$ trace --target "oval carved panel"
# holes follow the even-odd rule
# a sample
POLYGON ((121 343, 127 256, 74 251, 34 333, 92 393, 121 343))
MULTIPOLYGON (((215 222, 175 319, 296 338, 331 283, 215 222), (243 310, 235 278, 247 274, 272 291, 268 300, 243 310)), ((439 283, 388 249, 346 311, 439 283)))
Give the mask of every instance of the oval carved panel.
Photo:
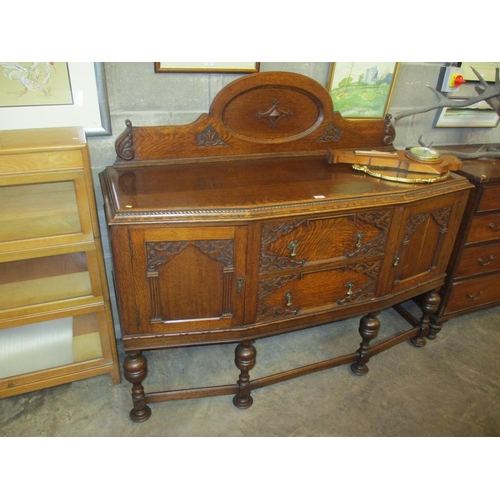
POLYGON ((268 86, 260 86, 237 95, 227 103, 222 114, 222 119, 227 130, 234 135, 248 141, 270 143, 275 142, 287 142, 298 139, 311 133, 322 123, 324 114, 322 103, 311 94, 302 92, 292 87, 287 88, 268 86))

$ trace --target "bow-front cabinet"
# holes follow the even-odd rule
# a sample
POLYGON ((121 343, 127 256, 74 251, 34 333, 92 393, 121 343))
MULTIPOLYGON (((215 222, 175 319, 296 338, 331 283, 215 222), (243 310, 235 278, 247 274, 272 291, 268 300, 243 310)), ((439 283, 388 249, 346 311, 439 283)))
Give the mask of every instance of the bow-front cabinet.
POLYGON ((112 250, 116 290, 125 352, 124 375, 133 385, 131 419, 145 421, 152 412, 147 404, 176 399, 233 394, 236 407, 249 408, 253 390, 301 375, 349 363, 355 374, 366 374, 368 358, 408 339, 417 347, 425 344, 430 314, 439 308, 438 290, 445 280, 445 271, 470 188, 466 178, 453 174, 446 180, 432 184, 409 184, 373 178, 345 164, 330 165, 326 153, 332 147, 387 147, 388 121, 374 119, 354 125, 332 111, 329 94, 318 84, 300 75, 267 73, 237 79, 218 95, 209 114, 186 126, 128 128, 117 142, 118 161, 100 174, 112 250), (360 317, 360 349, 336 358, 252 380, 251 369, 256 364, 257 339, 353 317, 360 317), (146 393, 147 362, 141 351, 235 342, 235 363, 239 372, 233 384, 146 393), (378 312, 418 296, 423 316, 407 330, 377 344, 376 337, 380 327, 378 312), (277 121, 250 113, 248 109, 268 109, 277 121))

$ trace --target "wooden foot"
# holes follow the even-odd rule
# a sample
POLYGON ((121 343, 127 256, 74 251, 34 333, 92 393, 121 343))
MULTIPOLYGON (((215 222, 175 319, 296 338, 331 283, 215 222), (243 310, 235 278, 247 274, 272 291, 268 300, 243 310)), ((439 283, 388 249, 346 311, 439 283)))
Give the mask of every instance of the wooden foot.
POLYGON ((235 364, 240 369, 240 373, 238 382, 238 392, 233 399, 233 403, 237 408, 244 409, 248 408, 253 404, 253 399, 251 395, 249 371, 255 366, 256 360, 256 350, 253 341, 243 341, 235 348, 235 364))
POLYGON ((419 323, 420 330, 418 334, 409 341, 416 347, 422 347, 426 345, 425 336, 429 335, 430 331, 430 316, 438 310, 441 300, 440 296, 435 289, 423 295, 419 304, 423 313, 419 323))
POLYGON ((147 361, 140 351, 134 351, 128 353, 124 361, 124 376, 129 382, 133 384, 132 391, 133 408, 130 413, 131 420, 135 422, 145 422, 151 415, 151 410, 146 404, 146 399, 142 381, 147 377, 147 361))
POLYGON ((369 359, 370 341, 374 339, 378 334, 380 327, 380 322, 375 313, 370 313, 367 315, 362 317, 360 321, 359 332, 363 340, 362 341, 359 348, 356 352, 358 353, 359 357, 357 362, 352 364, 350 369, 357 375, 366 375, 369 370, 366 364, 369 359))

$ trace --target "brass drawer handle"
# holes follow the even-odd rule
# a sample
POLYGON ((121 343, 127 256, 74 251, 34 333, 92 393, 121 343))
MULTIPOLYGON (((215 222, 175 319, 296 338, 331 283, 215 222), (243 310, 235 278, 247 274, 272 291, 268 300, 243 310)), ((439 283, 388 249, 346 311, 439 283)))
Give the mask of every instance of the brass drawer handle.
POLYGON ((299 245, 300 244, 298 240, 294 240, 288 244, 288 249, 292 251, 291 252, 290 256, 293 257, 294 257, 298 254, 296 252, 297 248, 299 245))
POLYGON ((398 252, 397 251, 394 257, 393 263, 393 267, 397 267, 399 264, 400 258, 398 254, 398 252))
POLYGON ((360 249, 362 245, 361 241, 364 235, 364 232, 358 232, 355 237, 357 242, 356 243, 356 248, 360 249))
POLYGON ((353 294, 353 288, 355 284, 353 281, 352 281, 345 283, 345 287, 348 288, 346 295, 349 296, 353 294))
POLYGON ((500 230, 500 226, 495 226, 495 224, 493 223, 491 223, 487 226, 490 228, 496 230, 500 230))
POLYGON ((488 265, 494 260, 494 256, 490 254, 489 259, 487 262, 484 262, 482 258, 478 258, 477 262, 482 266, 486 266, 488 265))
POLYGON ((481 289, 475 296, 469 293, 467 294, 467 298, 471 300, 472 301, 478 300, 483 293, 483 292, 481 289))
POLYGON ((291 307, 292 305, 292 292, 290 291, 288 291, 285 295, 284 297, 286 301, 286 305, 287 307, 291 307))

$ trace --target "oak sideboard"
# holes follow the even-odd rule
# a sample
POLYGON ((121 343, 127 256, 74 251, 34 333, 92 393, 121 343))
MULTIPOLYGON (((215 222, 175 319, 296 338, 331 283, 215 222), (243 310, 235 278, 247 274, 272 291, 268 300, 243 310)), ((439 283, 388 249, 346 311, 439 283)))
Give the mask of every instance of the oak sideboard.
POLYGON ((333 110, 330 95, 319 83, 301 75, 270 71, 239 78, 224 88, 214 100, 208 113, 189 125, 136 127, 129 121, 116 143, 117 161, 100 174, 113 260, 115 284, 125 353, 124 376, 132 385, 132 420, 139 422, 150 418, 150 404, 171 400, 232 394, 235 407, 250 408, 255 389, 317 371, 350 363, 354 375, 367 374, 369 358, 407 339, 416 347, 425 345, 430 316, 440 306, 438 290, 445 280, 445 272, 471 185, 463 176, 451 173, 445 181, 419 184, 383 180, 355 170, 349 165, 328 163, 328 151, 338 148, 363 148, 391 150, 395 132, 389 119, 347 120, 333 110), (358 316, 360 343, 356 352, 253 380, 250 373, 256 362, 258 339, 358 316), (147 361, 142 351, 221 343, 235 343, 235 379, 234 384, 147 393, 147 361), (414 298, 422 308, 421 317, 406 330, 378 343, 376 339, 380 326, 378 312, 414 298))

